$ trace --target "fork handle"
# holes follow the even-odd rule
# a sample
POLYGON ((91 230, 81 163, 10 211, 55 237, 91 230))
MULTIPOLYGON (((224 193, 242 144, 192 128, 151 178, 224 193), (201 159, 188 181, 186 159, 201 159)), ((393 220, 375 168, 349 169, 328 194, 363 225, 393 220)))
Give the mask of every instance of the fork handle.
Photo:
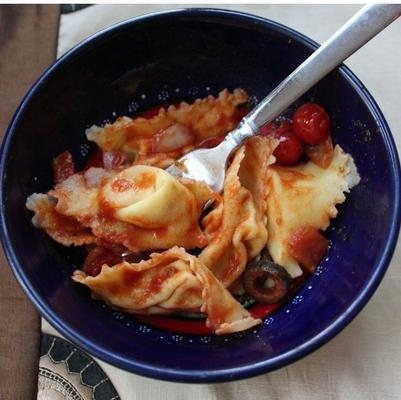
POLYGON ((365 6, 347 22, 271 92, 242 120, 240 126, 230 136, 229 141, 239 145, 247 138, 257 134, 261 127, 275 118, 317 82, 341 63, 401 15, 401 4, 373 4, 365 6))

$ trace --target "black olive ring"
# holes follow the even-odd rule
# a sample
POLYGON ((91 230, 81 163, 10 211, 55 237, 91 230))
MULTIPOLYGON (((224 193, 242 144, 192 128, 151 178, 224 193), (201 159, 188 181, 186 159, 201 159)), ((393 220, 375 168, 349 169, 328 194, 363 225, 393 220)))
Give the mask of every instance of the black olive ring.
POLYGON ((244 273, 243 278, 244 289, 248 295, 254 298, 257 302, 262 303, 272 304, 280 302, 288 293, 292 286, 292 278, 283 267, 268 260, 262 258, 260 261, 253 261, 249 263, 244 273))

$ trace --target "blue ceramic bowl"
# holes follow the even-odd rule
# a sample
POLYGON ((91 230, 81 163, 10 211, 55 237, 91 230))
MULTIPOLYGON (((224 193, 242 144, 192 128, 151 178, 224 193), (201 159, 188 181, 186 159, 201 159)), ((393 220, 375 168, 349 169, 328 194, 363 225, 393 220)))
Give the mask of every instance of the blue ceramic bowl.
POLYGON ((105 361, 132 372, 154 378, 184 382, 217 382, 249 377, 282 367, 304 356, 328 341, 352 320, 371 297, 385 273, 395 246, 400 223, 399 162, 391 134, 380 110, 366 89, 347 67, 343 66, 326 77, 299 101, 313 100, 326 108, 332 119, 333 139, 354 156, 362 181, 351 193, 327 234, 332 243, 328 256, 291 301, 253 330, 224 337, 173 334, 138 322, 134 317, 114 312, 100 302, 91 300, 87 291, 69 279, 79 260, 79 252, 58 245, 30 224, 31 214, 24 207, 26 197, 34 192, 46 192, 52 185, 51 159, 66 149, 70 151, 81 166, 91 148, 85 140, 84 129, 90 125, 162 103, 205 96, 225 88, 241 87, 260 100, 309 55, 317 48, 316 43, 294 31, 271 21, 235 12, 205 9, 194 9, 160 13, 134 19, 112 27, 83 42, 60 59, 41 76, 20 105, 7 132, 1 151, 1 236, 9 262, 20 284, 41 313, 53 326, 76 345, 105 361))

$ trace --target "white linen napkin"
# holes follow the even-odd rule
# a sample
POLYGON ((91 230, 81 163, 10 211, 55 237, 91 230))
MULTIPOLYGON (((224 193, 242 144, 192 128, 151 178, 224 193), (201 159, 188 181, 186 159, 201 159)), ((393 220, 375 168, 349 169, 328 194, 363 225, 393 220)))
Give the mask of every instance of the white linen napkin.
MULTIPOLYGON (((98 362, 114 385, 122 400, 145 400, 174 399, 209 400, 216 399, 225 400, 292 399, 296 400, 347 399, 358 400, 401 399, 401 321, 400 315, 401 275, 398 267, 401 261, 400 246, 398 245, 388 273, 371 301, 351 324, 330 342, 312 354, 286 368, 254 378, 236 382, 204 385, 161 382, 131 374, 99 361, 98 362)), ((377 101, 387 120, 394 135, 399 149, 401 145, 401 115, 399 98, 401 94, 401 45, 401 20, 393 24, 346 62, 367 87, 377 101)), ((225 5, 215 7, 244 11, 274 20, 302 32, 318 42, 322 42, 362 6, 355 5, 225 5)), ((182 5, 95 5, 79 11, 61 16, 58 49, 58 57, 83 39, 103 28, 125 19, 147 13, 174 8, 182 8, 182 5)), ((41 331, 60 335, 43 320, 41 331)))

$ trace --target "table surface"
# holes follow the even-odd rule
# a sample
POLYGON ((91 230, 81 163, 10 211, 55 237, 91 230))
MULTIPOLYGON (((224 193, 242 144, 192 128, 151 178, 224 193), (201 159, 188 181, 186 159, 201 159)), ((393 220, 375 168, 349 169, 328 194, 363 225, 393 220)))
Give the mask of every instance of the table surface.
MULTIPOLYGON (((223 384, 199 385, 188 385, 160 382, 133 375, 99 361, 114 384, 123 400, 148 399, 266 399, 396 399, 401 398, 401 321, 398 317, 400 310, 398 298, 401 293, 401 276, 399 268, 400 248, 398 244, 388 272, 373 298, 353 322, 336 337, 317 351, 286 368, 248 380, 223 384)), ((401 146, 401 114, 398 99, 401 89, 401 72, 399 66, 401 62, 401 19, 384 31, 346 62, 366 86, 378 103, 390 126, 398 148, 401 146)), ((280 22, 305 34, 318 42, 322 42, 361 7, 357 5, 214 5, 214 7, 244 11, 280 22)), ((172 5, 96 5, 61 17, 57 52, 58 57, 81 40, 103 28, 121 20, 150 12, 181 7, 172 5)), ((47 323, 43 322, 43 331, 54 332, 47 323)), ((0 352, 1 364, 8 361, 0 352)), ((18 300, 12 299, 13 303, 21 300, 21 295, 18 300)), ((19 352, 21 348, 13 350, 19 352)))
MULTIPOLYGON (((3 136, 11 117, 25 93, 36 79, 55 58, 56 54, 57 37, 59 14, 59 6, 47 5, 28 5, 22 6, 0 5, 0 141, 3 136)), ((5 400, 27 400, 36 398, 36 391, 39 348, 40 326, 40 318, 16 282, 12 274, 1 250, 0 251, 0 399, 5 400)))

